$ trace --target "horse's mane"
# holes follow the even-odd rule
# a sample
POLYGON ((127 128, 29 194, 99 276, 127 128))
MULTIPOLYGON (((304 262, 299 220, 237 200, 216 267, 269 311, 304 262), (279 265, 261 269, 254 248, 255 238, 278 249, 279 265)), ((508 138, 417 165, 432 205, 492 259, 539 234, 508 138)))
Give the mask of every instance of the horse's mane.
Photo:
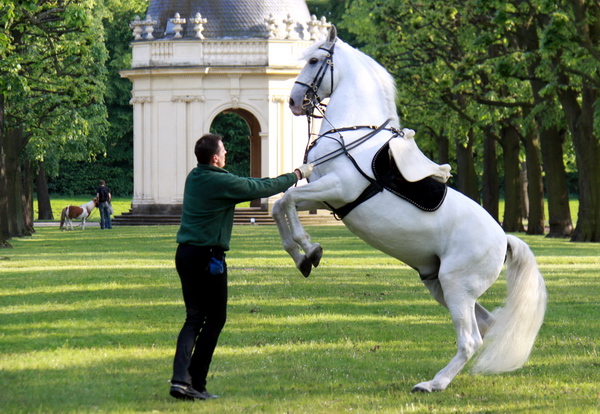
MULTIPOLYGON (((368 67, 374 78, 377 79, 381 86, 389 109, 389 116, 398 127, 400 126, 400 121, 397 113, 396 104, 396 94, 397 92, 395 80, 385 68, 372 58, 359 50, 352 47, 338 38, 336 42, 336 48, 341 47, 349 51, 354 53, 354 57, 368 67)), ((325 42, 327 38, 322 38, 307 48, 304 53, 304 58, 306 59, 318 50, 325 42)), ((335 58, 335 50, 334 52, 334 60, 335 58)))

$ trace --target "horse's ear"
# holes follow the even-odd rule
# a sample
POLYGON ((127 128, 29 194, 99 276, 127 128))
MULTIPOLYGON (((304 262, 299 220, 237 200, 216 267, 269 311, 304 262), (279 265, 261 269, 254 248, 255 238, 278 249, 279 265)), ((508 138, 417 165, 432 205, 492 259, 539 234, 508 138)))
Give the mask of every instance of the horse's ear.
POLYGON ((328 45, 332 45, 336 42, 337 34, 337 30, 335 26, 335 25, 332 24, 329 29, 326 44, 328 45))

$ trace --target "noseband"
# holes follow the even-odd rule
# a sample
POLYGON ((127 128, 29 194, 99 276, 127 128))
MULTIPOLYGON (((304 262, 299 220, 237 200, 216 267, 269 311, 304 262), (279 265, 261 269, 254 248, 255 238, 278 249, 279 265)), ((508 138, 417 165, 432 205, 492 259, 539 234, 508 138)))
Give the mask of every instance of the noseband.
POLYGON ((306 110, 308 116, 312 116, 313 109, 321 103, 321 99, 318 95, 318 91, 327 72, 327 66, 330 70, 331 86, 331 91, 333 91, 333 73, 334 65, 332 59, 335 47, 335 43, 334 41, 330 48, 321 47, 317 50, 323 50, 327 52, 327 54, 312 82, 308 84, 299 81, 295 81, 295 83, 306 87, 307 89, 306 93, 305 93, 303 106, 306 110))

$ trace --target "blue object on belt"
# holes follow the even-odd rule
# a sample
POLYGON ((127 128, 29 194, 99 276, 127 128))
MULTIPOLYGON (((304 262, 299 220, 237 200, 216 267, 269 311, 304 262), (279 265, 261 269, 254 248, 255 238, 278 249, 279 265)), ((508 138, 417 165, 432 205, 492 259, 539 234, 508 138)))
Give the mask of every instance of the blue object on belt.
POLYGON ((225 267, 224 260, 217 259, 217 258, 213 256, 210 261, 209 264, 209 272, 213 275, 219 275, 223 274, 225 269, 223 268, 225 267))

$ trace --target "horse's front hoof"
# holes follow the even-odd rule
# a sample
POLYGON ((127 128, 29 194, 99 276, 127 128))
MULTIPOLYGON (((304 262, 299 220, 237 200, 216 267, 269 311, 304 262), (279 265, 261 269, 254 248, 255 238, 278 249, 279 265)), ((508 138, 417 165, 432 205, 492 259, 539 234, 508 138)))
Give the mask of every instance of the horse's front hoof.
POLYGON ((323 251, 322 247, 319 243, 315 243, 314 247, 307 253, 307 256, 310 261, 310 262, 315 268, 319 265, 322 255, 323 251))
POLYGON ((297 267, 305 278, 309 277, 310 274, 312 270, 312 263, 310 259, 306 256, 305 255, 300 263, 297 267))

